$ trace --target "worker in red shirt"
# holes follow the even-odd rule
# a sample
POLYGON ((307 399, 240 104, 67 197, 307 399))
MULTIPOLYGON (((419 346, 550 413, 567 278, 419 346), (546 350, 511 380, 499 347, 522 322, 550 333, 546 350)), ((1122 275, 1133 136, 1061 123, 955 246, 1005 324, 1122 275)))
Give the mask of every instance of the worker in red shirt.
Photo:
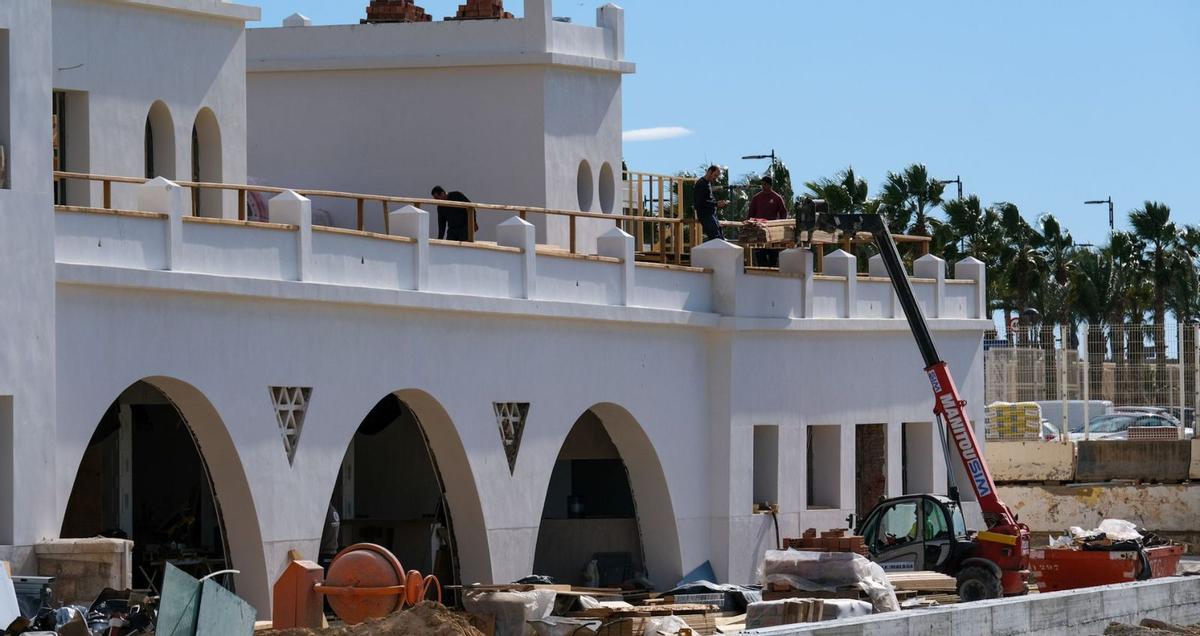
POLYGON ((785 201, 778 193, 773 190, 773 182, 770 176, 764 176, 761 180, 761 189, 750 201, 747 218, 754 218, 766 220, 777 220, 786 219, 788 215, 785 201))

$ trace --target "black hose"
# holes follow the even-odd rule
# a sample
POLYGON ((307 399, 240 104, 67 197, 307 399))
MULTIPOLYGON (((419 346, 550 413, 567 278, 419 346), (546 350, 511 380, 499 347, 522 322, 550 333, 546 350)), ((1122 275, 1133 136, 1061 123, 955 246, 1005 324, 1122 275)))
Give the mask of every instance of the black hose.
POLYGON ((777 512, 776 508, 772 507, 768 509, 770 509, 774 527, 776 542, 777 550, 783 550, 781 542, 779 525, 777 516, 777 512))

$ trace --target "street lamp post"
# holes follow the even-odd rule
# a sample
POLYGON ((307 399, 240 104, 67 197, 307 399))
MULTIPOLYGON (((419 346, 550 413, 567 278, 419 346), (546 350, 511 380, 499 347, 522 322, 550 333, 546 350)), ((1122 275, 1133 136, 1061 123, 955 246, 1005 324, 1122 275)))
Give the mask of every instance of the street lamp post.
POLYGON ((963 198, 963 188, 961 176, 956 174, 956 178, 952 180, 947 179, 945 180, 935 180, 934 183, 941 185, 947 185, 953 183, 957 185, 957 198, 961 201, 963 198))
POLYGON ((1089 200, 1084 202, 1084 204, 1095 205, 1107 204, 1109 213, 1110 234, 1115 233, 1114 205, 1110 195, 1104 200, 1089 200))

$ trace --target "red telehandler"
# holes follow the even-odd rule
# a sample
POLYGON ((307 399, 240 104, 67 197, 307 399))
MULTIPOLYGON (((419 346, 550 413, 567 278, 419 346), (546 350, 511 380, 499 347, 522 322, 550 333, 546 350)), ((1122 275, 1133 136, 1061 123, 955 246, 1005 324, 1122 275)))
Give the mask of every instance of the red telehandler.
POLYGON ((949 497, 932 494, 917 494, 882 500, 859 524, 850 523, 865 538, 873 560, 888 570, 913 571, 932 570, 956 577, 959 599, 969 601, 1025 594, 1029 571, 1029 530, 997 496, 995 484, 981 450, 947 365, 938 355, 899 254, 881 214, 829 214, 824 201, 808 199, 798 208, 796 237, 815 229, 840 232, 854 236, 863 231, 872 234, 924 361, 924 369, 933 390, 935 412, 949 469, 950 445, 954 446, 970 481, 987 527, 983 532, 967 531, 957 487, 951 487, 949 497))

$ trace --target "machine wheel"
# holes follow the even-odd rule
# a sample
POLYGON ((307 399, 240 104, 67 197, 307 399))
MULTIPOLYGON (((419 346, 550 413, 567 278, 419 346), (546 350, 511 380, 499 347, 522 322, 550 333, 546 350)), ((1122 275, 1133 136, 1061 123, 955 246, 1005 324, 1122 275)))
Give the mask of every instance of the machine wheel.
POLYGON ((959 571, 956 577, 958 595, 963 603, 989 599, 999 598, 1003 596, 1002 581, 988 569, 980 566, 968 566, 959 571))

